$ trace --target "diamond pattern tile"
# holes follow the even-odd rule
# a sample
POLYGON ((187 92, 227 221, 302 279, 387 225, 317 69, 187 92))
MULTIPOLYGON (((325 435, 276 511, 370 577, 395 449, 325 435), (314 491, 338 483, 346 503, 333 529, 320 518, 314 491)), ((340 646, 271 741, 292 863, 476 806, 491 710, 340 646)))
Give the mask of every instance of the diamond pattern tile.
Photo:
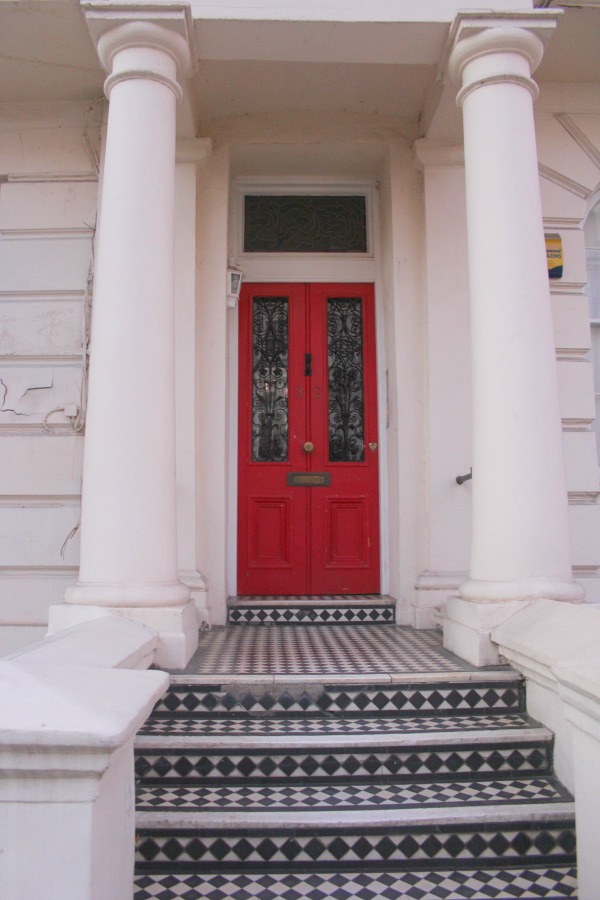
POLYGON ((144 810, 198 810, 245 809, 254 810, 365 809, 388 808, 394 809, 429 806, 446 806, 517 803, 549 802, 555 800, 571 800, 570 795, 552 778, 532 778, 483 781, 364 784, 321 784, 314 786, 303 784, 292 785, 251 785, 244 784, 221 786, 192 785, 181 787, 172 785, 156 786, 145 784, 138 789, 137 808, 144 810))
MULTIPOLYGON (((439 635, 376 622, 362 606, 360 626, 345 616, 343 606, 303 602, 283 608, 274 600, 259 611, 260 621, 277 626, 241 624, 202 635, 198 655, 170 688, 143 729, 136 755, 140 815, 134 899, 328 900, 490 900, 575 897, 575 832, 569 804, 571 797, 552 775, 552 736, 526 715, 523 686, 516 674, 476 671, 444 650, 439 635), (320 617, 333 610, 342 627, 321 624, 320 617)), ((357 615, 358 604, 347 605, 357 615)))
POLYGON ((511 745, 480 746, 475 753, 468 746, 457 749, 451 745, 433 749, 373 749, 339 747, 334 749, 314 751, 306 749, 291 752, 272 750, 241 752, 233 750, 208 752, 182 751, 163 752, 148 750, 138 752, 136 760, 136 774, 146 780, 168 778, 171 782, 199 779, 222 782, 227 780, 256 779, 261 782, 271 779, 327 779, 367 778, 375 776, 393 776, 397 779, 446 774, 451 775, 496 774, 501 773, 527 775, 546 774, 550 767, 550 747, 548 743, 523 745, 517 759, 511 745))
POLYGON ((463 685, 424 684, 414 685, 328 685, 311 687, 310 692, 304 686, 266 689, 257 685, 241 694, 227 687, 174 684, 155 708, 155 714, 182 714, 193 711, 197 716, 210 711, 214 716, 234 713, 306 715, 321 716, 368 714, 404 715, 412 717, 416 714, 439 714, 507 712, 520 712, 523 708, 522 688, 516 683, 501 683, 491 685, 484 681, 474 686, 468 683, 463 685))
POLYGON ((290 597, 287 603, 265 606, 243 604, 243 599, 239 599, 228 611, 228 622, 233 625, 261 625, 259 626, 302 624, 320 625, 327 624, 343 625, 352 624, 392 624, 395 619, 395 609, 393 605, 369 604, 367 597, 358 605, 349 605, 346 598, 340 598, 335 604, 333 599, 322 598, 324 602, 299 605, 296 597, 290 597))
POLYGON ((214 875, 141 875, 136 878, 134 900, 227 900, 331 900, 436 900, 506 900, 510 898, 548 898, 576 898, 576 873, 572 867, 526 868, 514 870, 490 869, 465 873, 448 870, 420 873, 331 873, 298 875, 284 874, 244 874, 234 873, 214 875))
POLYGON ((473 667, 444 649, 439 631, 416 631, 412 628, 388 624, 349 624, 342 627, 317 624, 291 624, 270 628, 259 625, 246 624, 241 627, 216 627, 200 634, 199 647, 184 672, 196 675, 263 675, 407 673, 473 671, 473 667))
POLYGON ((414 868, 436 865, 447 866, 449 862, 460 862, 472 868, 474 861, 495 862, 502 860, 509 865, 540 864, 570 865, 574 863, 574 823, 562 822, 542 826, 524 822, 495 828, 491 827, 439 825, 433 829, 420 826, 407 830, 406 826, 393 831, 355 830, 340 827, 330 834, 323 828, 316 835, 297 830, 292 838, 278 831, 266 834, 264 830, 255 834, 247 830, 242 838, 235 832, 209 832, 180 830, 165 834, 157 830, 139 831, 137 847, 138 871, 142 871, 145 863, 166 867, 171 863, 187 866, 195 862, 208 872, 217 865, 260 867, 267 864, 283 866, 292 859, 305 871, 334 866, 350 868, 362 865, 371 867, 385 863, 414 868))

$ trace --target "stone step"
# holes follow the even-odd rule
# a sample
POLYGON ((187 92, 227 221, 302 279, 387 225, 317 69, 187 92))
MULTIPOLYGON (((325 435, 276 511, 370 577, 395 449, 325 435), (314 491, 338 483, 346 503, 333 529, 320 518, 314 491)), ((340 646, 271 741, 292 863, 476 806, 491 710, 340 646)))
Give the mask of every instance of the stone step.
POLYGON ((174 681, 153 711, 153 719, 159 716, 226 716, 239 715, 298 716, 344 716, 367 715, 420 716, 462 713, 524 712, 524 693, 522 683, 512 670, 499 670, 470 677, 463 673, 460 679, 430 681, 414 678, 407 682, 340 683, 339 675, 333 684, 324 683, 322 679, 308 681, 304 675, 298 682, 291 681, 249 682, 247 678, 241 683, 202 684, 191 681, 174 681))
POLYGON ((243 867, 245 871, 289 871, 291 864, 300 872, 342 871, 359 868, 365 871, 382 869, 427 870, 460 867, 463 872, 486 865, 509 867, 531 865, 571 866, 575 863, 574 807, 572 803, 561 802, 547 805, 524 804, 517 807, 509 804, 486 807, 386 810, 319 811, 250 813, 246 811, 212 812, 209 826, 203 811, 139 812, 136 848, 137 871, 216 872, 243 867))
POLYGON ((553 900, 577 897, 576 870, 570 866, 528 866, 511 869, 479 867, 465 872, 450 868, 431 871, 406 872, 390 871, 304 873, 250 873, 237 871, 214 874, 193 874, 175 876, 169 873, 143 873, 136 876, 134 900, 173 900, 176 896, 189 900, 248 900, 253 897, 259 900, 333 900, 439 900, 480 900, 505 900, 509 898, 531 898, 553 900))
POLYGON ((358 596, 332 595, 325 597, 236 597, 228 599, 228 623, 232 625, 263 625, 267 626, 301 624, 337 625, 358 624, 393 624, 395 620, 395 602, 389 598, 384 598, 377 596, 358 596))
POLYGON ((319 781, 379 779, 409 780, 428 777, 456 777, 509 775, 526 776, 552 773, 552 733, 541 727, 513 729, 508 736, 502 729, 473 731, 448 736, 445 731, 353 736, 351 743, 345 734, 331 734, 325 742, 320 735, 304 737, 300 745, 294 734, 270 737, 207 735, 203 737, 166 736, 160 739, 153 736, 139 736, 136 742, 136 775, 146 783, 166 779, 170 783, 187 783, 199 780, 217 783, 254 782, 274 784, 292 779, 315 782, 319 781))
MULTIPOLYGON (((242 736, 256 736, 275 737, 284 735, 325 737, 332 734, 356 735, 369 734, 408 734, 425 731, 462 732, 485 729, 506 731, 538 725, 535 721, 523 713, 479 713, 470 715, 387 716, 333 716, 329 717, 293 716, 262 716, 214 717, 209 715, 199 716, 155 716, 148 720, 138 733, 143 736, 192 737, 223 735, 229 737, 242 736)), ((154 744, 138 741, 138 746, 151 746, 154 744)))
MULTIPOLYGON (((214 811, 234 810, 254 813, 267 811, 348 810, 381 809, 397 810, 401 809, 504 804, 542 803, 572 801, 571 795, 553 776, 520 778, 508 777, 486 780, 449 780, 445 781, 356 783, 348 782, 311 785, 304 782, 291 785, 256 784, 220 785, 191 784, 186 786, 143 783, 138 789, 136 807, 140 811, 154 811, 160 814, 174 811, 195 812, 201 809, 203 814, 214 811)), ((152 822, 149 816, 138 821, 152 822)))

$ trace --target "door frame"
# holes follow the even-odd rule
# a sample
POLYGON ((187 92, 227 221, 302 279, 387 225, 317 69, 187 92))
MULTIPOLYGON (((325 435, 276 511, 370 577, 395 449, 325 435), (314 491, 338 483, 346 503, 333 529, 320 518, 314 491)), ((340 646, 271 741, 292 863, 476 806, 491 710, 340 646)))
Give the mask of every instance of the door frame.
MULTIPOLYGON (((378 182, 365 180, 297 178, 245 178, 234 181, 231 187, 230 228, 232 254, 228 262, 243 271, 245 282, 332 283, 350 283, 365 282, 374 284, 378 423, 379 471, 380 591, 383 596, 389 592, 389 480, 386 432, 388 424, 388 398, 384 339, 383 278, 381 265, 378 182), (360 193, 366 197, 369 234, 369 253, 361 256, 325 254, 277 254, 271 256, 241 253, 241 217, 243 195, 249 190, 262 192, 327 193, 360 193)), ((228 309, 228 432, 227 565, 226 578, 228 595, 237 595, 238 427, 239 327, 239 314, 237 305, 228 309)))

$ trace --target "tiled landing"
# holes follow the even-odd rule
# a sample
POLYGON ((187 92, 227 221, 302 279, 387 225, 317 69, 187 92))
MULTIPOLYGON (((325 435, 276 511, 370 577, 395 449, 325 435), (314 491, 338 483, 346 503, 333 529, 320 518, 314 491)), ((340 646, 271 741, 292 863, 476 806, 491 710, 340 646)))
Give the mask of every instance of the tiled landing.
POLYGON ((185 669, 174 673, 173 681, 184 681, 190 675, 207 683, 226 680, 254 680, 271 676, 296 678, 300 676, 329 676, 328 680, 340 681, 340 675, 351 681, 368 679, 431 675, 474 672, 474 668, 443 648, 439 631, 418 631, 404 626, 372 624, 368 626, 348 624, 339 626, 313 625, 282 625, 275 627, 252 625, 214 628, 200 634, 198 649, 185 669))
POLYGON ((443 649, 440 635, 392 625, 236 625, 202 634, 199 652, 185 672, 173 673, 171 686, 138 736, 135 749, 138 786, 135 900, 401 900, 522 900, 576 898, 575 841, 572 799, 553 774, 553 735, 527 715, 522 681, 509 667, 475 670, 443 649))

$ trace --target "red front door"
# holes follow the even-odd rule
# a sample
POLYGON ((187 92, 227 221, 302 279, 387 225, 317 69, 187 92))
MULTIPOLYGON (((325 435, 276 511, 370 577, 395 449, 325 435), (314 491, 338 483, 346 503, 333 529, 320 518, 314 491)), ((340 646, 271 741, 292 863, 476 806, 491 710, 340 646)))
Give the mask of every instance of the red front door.
POLYGON ((245 284, 240 301, 238 527, 238 594, 334 594, 379 592, 378 446, 373 285, 367 284, 245 284))

